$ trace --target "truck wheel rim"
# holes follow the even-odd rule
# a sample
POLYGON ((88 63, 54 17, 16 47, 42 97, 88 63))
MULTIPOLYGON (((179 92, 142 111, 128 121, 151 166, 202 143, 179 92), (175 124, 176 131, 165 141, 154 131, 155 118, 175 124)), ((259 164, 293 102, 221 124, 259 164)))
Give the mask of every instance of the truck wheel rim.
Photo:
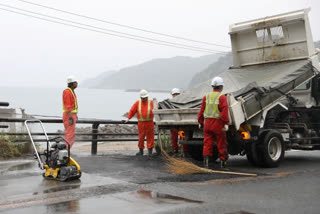
POLYGON ((269 140, 268 149, 268 153, 270 158, 274 161, 280 160, 279 159, 281 155, 282 150, 281 143, 280 139, 276 137, 274 137, 269 140))

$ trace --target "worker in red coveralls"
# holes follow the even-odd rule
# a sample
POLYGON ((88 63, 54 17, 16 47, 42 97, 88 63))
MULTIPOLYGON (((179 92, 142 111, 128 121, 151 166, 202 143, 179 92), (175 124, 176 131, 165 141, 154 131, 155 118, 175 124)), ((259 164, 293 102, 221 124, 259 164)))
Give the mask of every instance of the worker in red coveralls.
MULTIPOLYGON (((178 140, 179 135, 181 140, 183 137, 184 139, 184 133, 183 131, 179 131, 175 129, 171 129, 170 131, 171 137, 172 147, 174 155, 177 155, 179 151, 178 140)), ((180 89, 177 88, 173 88, 171 92, 172 96, 172 98, 176 97, 176 96, 180 95, 180 89)), ((182 146, 183 148, 184 153, 187 152, 187 146, 183 144, 182 146)))
MULTIPOLYGON (((77 117, 78 108, 78 104, 76 95, 74 91, 77 87, 78 86, 78 82, 74 76, 68 76, 67 81, 68 86, 63 92, 63 122, 65 129, 65 138, 70 144, 70 148, 71 148, 75 140, 75 129, 77 117)), ((67 147, 68 149, 68 144, 67 147)))
POLYGON ((202 98, 203 99, 200 111, 198 117, 199 128, 204 127, 204 143, 203 148, 204 166, 208 169, 209 162, 209 158, 212 154, 214 140, 215 139, 218 150, 219 157, 221 161, 221 168, 225 168, 228 158, 227 143, 225 130, 226 132, 228 128, 229 119, 228 112, 228 105, 226 96, 221 93, 223 89, 224 83, 222 77, 213 77, 211 84, 214 90, 202 98))
POLYGON ((139 156, 143 156, 144 144, 145 136, 147 140, 148 157, 152 157, 152 152, 154 145, 154 124, 153 120, 154 116, 152 111, 153 109, 153 102, 152 100, 148 100, 148 96, 149 96, 147 91, 143 89, 143 90, 140 91, 140 97, 141 99, 135 102, 131 108, 127 116, 127 118, 124 122, 128 122, 137 112, 138 126, 139 141, 138 144, 139 152, 135 155, 139 156))

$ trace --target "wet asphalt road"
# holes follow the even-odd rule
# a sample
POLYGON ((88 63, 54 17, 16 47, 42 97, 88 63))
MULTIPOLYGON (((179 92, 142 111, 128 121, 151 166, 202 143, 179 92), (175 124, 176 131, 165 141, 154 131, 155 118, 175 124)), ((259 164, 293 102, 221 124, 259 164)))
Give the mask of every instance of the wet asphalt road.
POLYGON ((230 158, 228 165, 231 171, 257 173, 257 177, 220 174, 190 175, 173 175, 166 172, 164 163, 161 157, 154 157, 153 161, 145 157, 135 157, 133 153, 102 153, 96 156, 80 153, 72 155, 81 166, 83 173, 81 179, 68 182, 61 182, 42 179, 41 171, 37 166, 37 162, 28 157, 23 159, 11 161, 0 161, 0 213, 16 214, 53 213, 165 213, 313 213, 320 213, 320 204, 317 200, 320 196, 320 151, 303 152, 299 151, 291 151, 286 153, 286 158, 280 167, 270 169, 251 167, 245 157, 234 156, 230 158))

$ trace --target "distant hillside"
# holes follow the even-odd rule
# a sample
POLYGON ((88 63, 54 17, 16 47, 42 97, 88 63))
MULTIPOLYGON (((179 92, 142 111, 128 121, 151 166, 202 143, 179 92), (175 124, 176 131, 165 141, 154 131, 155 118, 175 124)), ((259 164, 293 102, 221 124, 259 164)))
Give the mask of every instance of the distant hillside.
MULTIPOLYGON (((198 84, 206 81, 209 79, 210 79, 222 72, 228 69, 233 64, 231 51, 230 53, 229 53, 225 56, 220 57, 218 60, 210 65, 204 70, 200 72, 195 74, 192 78, 188 86, 188 88, 192 88, 198 84)), ((315 48, 320 48, 320 41, 318 41, 313 44, 315 44, 315 48)), ((319 62, 320 60, 320 54, 318 54, 319 62)))
POLYGON ((179 56, 171 58, 159 59, 155 59, 135 66, 124 68, 116 72, 106 72, 93 79, 87 80, 81 83, 81 87, 112 89, 139 89, 144 88, 150 90, 169 90, 175 87, 182 88, 186 88, 194 74, 206 68, 218 59, 219 55, 211 54, 213 55, 209 55, 193 58, 195 57, 189 57, 179 56))
POLYGON ((104 79, 108 78, 108 77, 116 72, 117 71, 108 71, 103 73, 102 73, 97 76, 94 78, 92 78, 88 79, 83 82, 81 82, 80 87, 85 88, 95 88, 96 84, 97 85, 103 84, 104 79))
POLYGON ((218 60, 210 65, 204 70, 196 74, 195 75, 191 80, 188 86, 188 88, 191 88, 198 84, 208 80, 209 79, 210 79, 222 72, 228 69, 232 64, 232 56, 231 52, 224 56, 221 56, 218 60))

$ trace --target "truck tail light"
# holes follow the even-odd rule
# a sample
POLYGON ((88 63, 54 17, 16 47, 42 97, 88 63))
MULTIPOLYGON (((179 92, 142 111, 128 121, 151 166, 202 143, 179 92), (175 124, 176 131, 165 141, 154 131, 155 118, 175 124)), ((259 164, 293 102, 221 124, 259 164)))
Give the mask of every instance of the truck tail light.
POLYGON ((244 140, 249 140, 250 139, 250 135, 249 132, 247 132, 243 131, 242 133, 241 131, 241 138, 244 140))

